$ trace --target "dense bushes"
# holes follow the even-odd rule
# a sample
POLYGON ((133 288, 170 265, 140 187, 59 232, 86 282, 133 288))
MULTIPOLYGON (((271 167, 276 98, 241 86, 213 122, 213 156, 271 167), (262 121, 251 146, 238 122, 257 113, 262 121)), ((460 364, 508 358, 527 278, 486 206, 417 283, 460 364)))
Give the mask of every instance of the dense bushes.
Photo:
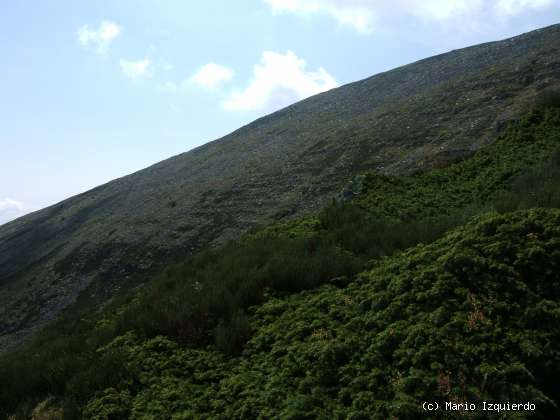
MULTIPOLYGON (((266 235, 227 245, 222 248, 218 257, 203 255, 190 261, 170 268, 148 288, 134 304, 130 305, 119 321, 119 331, 134 329, 143 332, 147 337, 163 333, 186 345, 197 346, 208 344, 217 325, 222 329, 233 322, 247 307, 262 303, 266 289, 282 292, 296 292, 317 286, 336 276, 351 276, 361 267, 357 259, 350 253, 342 250, 334 243, 320 237, 304 238, 282 238, 266 235)), ((222 342, 226 336, 222 333, 217 333, 221 339, 220 348, 229 347, 222 342)), ((229 337, 236 343, 233 347, 237 349, 239 337, 234 337, 230 332, 229 337)), ((246 335, 243 328, 241 334, 246 335)))
MULTIPOLYGON (((115 402, 123 394, 129 396, 130 417, 223 419, 244 418, 347 418, 355 419, 421 418, 421 401, 454 402, 504 402, 532 402, 536 412, 508 412, 507 418, 559 418, 557 378, 560 371, 560 211, 538 209, 501 215, 493 214, 481 217, 430 245, 421 245, 389 258, 383 259, 342 290, 328 284, 304 293, 272 298, 253 310, 250 319, 254 331, 240 358, 225 358, 212 348, 196 351, 180 348, 173 342, 161 337, 145 341, 130 335, 117 339, 113 345, 127 352, 130 366, 137 368, 138 388, 122 386, 105 390, 89 401, 86 419, 115 408, 115 402)), ((473 418, 487 418, 487 412, 470 412, 473 418)))
POLYGON ((552 108, 560 108, 560 90, 553 88, 548 88, 538 93, 536 100, 536 106, 541 109, 552 108))
POLYGON ((248 318, 245 313, 241 310, 232 315, 227 321, 222 320, 217 326, 214 331, 214 341, 218 349, 226 354, 232 355, 236 355, 240 354, 244 346, 245 342, 249 339, 251 330, 250 324, 248 318))
POLYGON ((548 160, 529 169, 515 180, 509 191, 503 191, 499 193, 494 201, 494 205, 497 210, 501 212, 514 211, 512 210, 535 207, 547 207, 549 208, 560 207, 560 148, 548 160))

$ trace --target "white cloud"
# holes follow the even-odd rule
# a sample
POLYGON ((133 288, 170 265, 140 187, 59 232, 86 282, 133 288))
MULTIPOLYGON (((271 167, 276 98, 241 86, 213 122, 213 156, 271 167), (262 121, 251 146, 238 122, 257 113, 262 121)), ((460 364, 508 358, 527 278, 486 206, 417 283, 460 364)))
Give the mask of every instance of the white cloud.
POLYGON ((387 17, 395 15, 407 15, 429 21, 446 22, 471 22, 482 19, 505 18, 531 10, 543 9, 553 4, 554 0, 394 0, 390 1, 370 0, 264 0, 275 13, 291 13, 299 15, 325 14, 336 20, 339 24, 348 25, 362 33, 371 33, 378 22, 387 17))
POLYGON ((248 111, 270 109, 277 109, 281 107, 316 94, 339 86, 336 80, 324 68, 319 68, 315 71, 307 71, 305 60, 298 58, 293 52, 289 51, 285 54, 268 51, 262 53, 261 62, 254 67, 254 74, 247 87, 230 95, 222 104, 224 109, 231 111, 248 111))
POLYGON ((0 200, 0 211, 8 210, 12 209, 20 211, 23 211, 24 205, 23 207, 23 203, 9 198, 4 198, 6 199, 0 200))
POLYGON ((144 58, 146 59, 136 61, 132 61, 121 59, 120 62, 120 67, 123 74, 127 77, 134 80, 143 77, 149 77, 151 74, 151 63, 152 63, 150 58, 144 58))
POLYGON ((190 79, 191 81, 199 86, 209 89, 214 89, 233 78, 234 74, 233 70, 223 66, 213 63, 208 63, 200 68, 190 79))
POLYGON ((22 202, 8 198, 0 199, 0 225, 14 219, 22 215, 24 211, 24 205, 22 202))
POLYGON ((412 0, 399 0, 397 3, 405 13, 428 20, 435 21, 446 21, 454 19, 463 19, 471 16, 476 13, 480 12, 484 5, 484 0, 427 0, 420 2, 416 2, 412 0))
POLYGON ((321 13, 329 15, 341 24, 354 27, 357 31, 365 33, 371 32, 375 19, 376 14, 373 5, 373 1, 360 0, 264 0, 272 9, 276 13, 293 13, 303 15, 309 15, 317 13, 321 13))
POLYGON ((103 20, 96 29, 88 25, 84 25, 78 29, 77 34, 79 43, 86 48, 93 48, 100 54, 106 54, 111 44, 122 32, 123 28, 115 22, 103 20))
POLYGON ((498 0, 496 6, 498 10, 507 15, 514 15, 519 14, 528 9, 543 9, 553 4, 553 0, 498 0))

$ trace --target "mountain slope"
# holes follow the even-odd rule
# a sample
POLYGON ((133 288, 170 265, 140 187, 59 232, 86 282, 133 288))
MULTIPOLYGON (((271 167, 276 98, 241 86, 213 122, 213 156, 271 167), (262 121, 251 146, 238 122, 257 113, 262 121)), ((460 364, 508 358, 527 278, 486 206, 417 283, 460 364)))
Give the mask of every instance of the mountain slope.
POLYGON ((0 227, 0 350, 15 345, 82 295, 102 301, 120 288, 129 287, 153 270, 176 256, 185 256, 204 246, 235 237, 254 225, 299 214, 318 208, 355 174, 372 169, 393 173, 440 165, 466 155, 494 138, 505 122, 522 114, 540 90, 560 83, 560 26, 557 25, 504 41, 471 47, 417 62, 310 98, 254 122, 221 139, 112 182, 0 227))
POLYGON ((547 371, 556 376, 558 352, 557 304, 559 279, 560 135, 560 95, 556 95, 555 106, 536 110, 508 127, 499 139, 462 162, 411 176, 381 176, 373 174, 355 178, 363 183, 350 202, 344 195, 317 214, 269 226, 233 242, 167 267, 139 292, 113 302, 103 310, 77 316, 63 316, 18 351, 0 357, 0 416, 17 413, 27 419, 31 411, 46 411, 56 418, 119 418, 142 417, 214 418, 227 411, 230 418, 322 413, 329 418, 338 413, 387 418, 391 414, 413 419, 421 396, 431 394, 440 400, 533 398, 543 418, 557 418, 557 412, 548 399, 559 401, 547 371), (437 347, 446 333, 457 348, 437 347), (551 208, 496 215, 494 208, 507 212, 535 207, 551 208), (439 240, 445 233, 475 216, 476 220, 439 240), (406 387, 395 386, 393 374, 404 377, 406 387), (426 342, 426 333, 441 339, 426 342))

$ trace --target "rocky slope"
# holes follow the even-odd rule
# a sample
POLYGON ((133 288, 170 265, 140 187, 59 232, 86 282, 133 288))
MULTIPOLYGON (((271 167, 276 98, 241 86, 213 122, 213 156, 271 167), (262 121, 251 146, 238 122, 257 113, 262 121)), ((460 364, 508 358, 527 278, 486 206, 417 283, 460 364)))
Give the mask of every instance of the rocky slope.
POLYGON ((523 113, 540 90, 560 84, 560 24, 507 40, 471 47, 423 60, 310 98, 254 122, 218 140, 9 223, 0 227, 0 351, 14 346, 81 296, 99 303, 120 288, 130 287, 142 280, 142 276, 178 255, 184 256, 203 246, 232 238, 256 224, 300 214, 319 207, 345 184, 352 175, 371 169, 392 173, 440 165, 463 156, 493 140, 505 123, 523 113))

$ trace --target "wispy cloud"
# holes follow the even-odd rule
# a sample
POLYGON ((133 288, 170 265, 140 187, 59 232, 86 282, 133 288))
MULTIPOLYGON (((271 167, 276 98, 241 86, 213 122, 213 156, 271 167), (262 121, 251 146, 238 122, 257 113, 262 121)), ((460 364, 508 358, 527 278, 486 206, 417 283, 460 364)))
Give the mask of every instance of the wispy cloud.
POLYGON ((273 110, 313 95, 339 86, 338 82, 327 71, 321 67, 314 71, 306 71, 306 62, 290 51, 284 54, 266 50, 262 55, 260 63, 254 66, 253 76, 245 89, 236 91, 223 101, 222 105, 225 110, 236 111, 273 110))
POLYGON ((145 59, 134 61, 132 61, 121 59, 119 63, 122 72, 126 77, 134 80, 145 77, 149 77, 151 74, 151 65, 152 63, 150 58, 145 58, 145 59))
POLYGON ((10 198, 0 199, 0 211, 8 210, 12 209, 20 211, 23 211, 24 206, 22 202, 14 200, 10 198))
POLYGON ((79 43, 86 48, 92 48, 98 53, 103 55, 107 53, 111 44, 122 32, 123 28, 115 22, 104 20, 96 27, 92 27, 89 25, 84 25, 78 29, 77 34, 79 43))
POLYGON ((503 19, 529 11, 543 9, 553 4, 554 0, 394 0, 387 2, 376 0, 264 0, 274 13, 290 13, 302 16, 321 14, 331 17, 340 24, 349 26, 361 33, 367 34, 373 32, 378 22, 391 15, 406 15, 433 22, 446 22, 455 21, 466 22, 484 19, 503 19))
POLYGON ((202 66, 189 80, 199 86, 209 89, 215 89, 224 83, 231 80, 234 75, 234 71, 227 67, 213 63, 209 63, 202 66))
POLYGON ((264 0, 271 8, 274 13, 292 13, 302 15, 325 14, 333 18, 341 24, 351 26, 358 31, 364 33, 371 32, 373 24, 375 20, 375 10, 373 1, 369 2, 366 0, 298 0, 264 0))
POLYGON ((22 215, 24 211, 24 205, 22 202, 9 198, 0 199, 0 225, 14 219, 22 215))
POLYGON ((527 10, 533 9, 534 10, 547 8, 553 4, 554 0, 497 0, 496 8, 502 13, 506 15, 517 15, 527 10))

